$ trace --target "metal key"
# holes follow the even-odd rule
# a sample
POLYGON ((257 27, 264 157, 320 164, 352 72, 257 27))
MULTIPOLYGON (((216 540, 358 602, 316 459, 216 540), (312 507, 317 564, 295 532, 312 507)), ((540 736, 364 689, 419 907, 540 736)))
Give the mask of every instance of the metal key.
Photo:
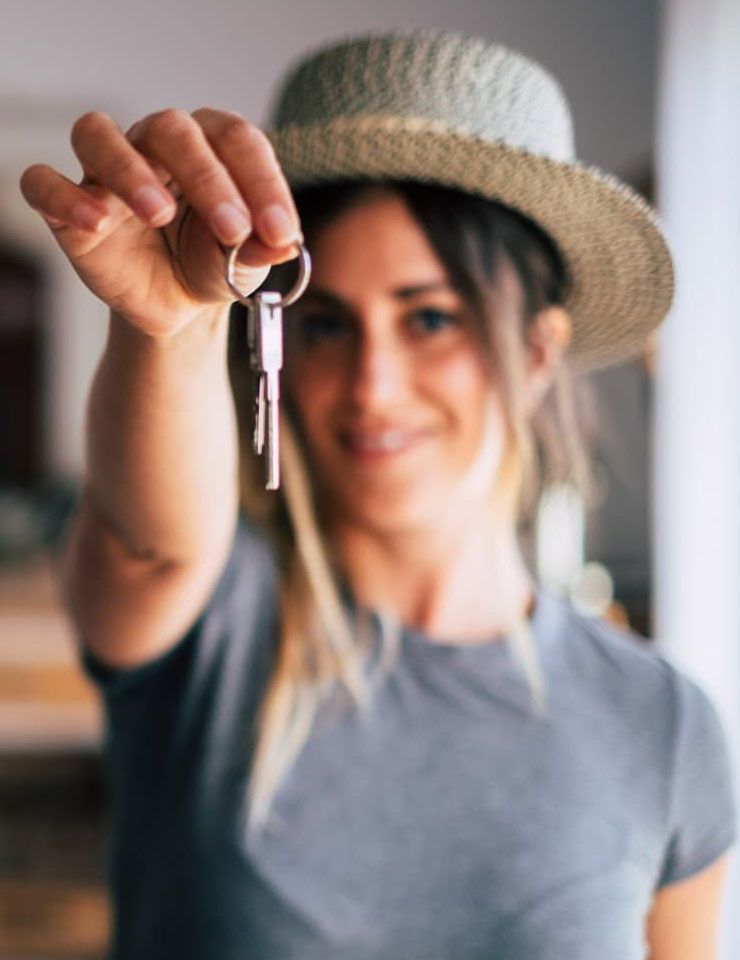
POLYGON ((265 432, 265 381, 258 366, 258 357, 256 347, 256 312, 252 301, 247 299, 246 303, 248 311, 247 330, 247 343, 250 360, 250 365, 253 371, 254 389, 254 398, 253 403, 255 422, 253 437, 253 449, 256 454, 261 455, 264 446, 265 432))
POLYGON ((277 489, 279 485, 279 398, 280 394, 279 375, 283 360, 282 296, 274 291, 255 294, 250 305, 251 322, 254 333, 254 345, 250 360, 258 378, 254 443, 255 452, 259 454, 265 449, 267 465, 267 489, 277 489))
POLYGON ((265 378, 262 372, 258 372, 255 382, 256 386, 255 393, 254 411, 255 415, 255 424, 253 438, 253 449, 256 454, 261 455, 264 449, 265 437, 265 409, 266 399, 265 395, 266 389, 265 378))
POLYGON ((285 296, 275 292, 264 291, 245 297, 233 281, 238 247, 226 250, 226 282, 238 300, 248 308, 247 339, 251 366, 255 379, 255 425, 253 437, 254 453, 266 455, 266 488, 273 490, 279 488, 280 476, 279 453, 279 403, 280 393, 279 374, 283 359, 282 308, 295 302, 305 289, 310 278, 311 260, 307 249, 301 244, 299 250, 299 274, 293 289, 285 296))

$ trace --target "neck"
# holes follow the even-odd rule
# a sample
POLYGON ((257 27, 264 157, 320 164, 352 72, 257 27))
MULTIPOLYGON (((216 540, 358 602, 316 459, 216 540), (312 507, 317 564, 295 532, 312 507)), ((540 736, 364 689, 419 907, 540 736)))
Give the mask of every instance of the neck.
POLYGON ((469 519, 458 516, 447 526, 381 532, 350 526, 336 528, 334 539, 340 559, 356 599, 361 605, 385 612, 435 638, 449 642, 470 643, 486 641, 507 634, 516 622, 530 613, 534 584, 523 560, 513 525, 510 521, 490 516, 483 520, 480 513, 472 512, 469 519))

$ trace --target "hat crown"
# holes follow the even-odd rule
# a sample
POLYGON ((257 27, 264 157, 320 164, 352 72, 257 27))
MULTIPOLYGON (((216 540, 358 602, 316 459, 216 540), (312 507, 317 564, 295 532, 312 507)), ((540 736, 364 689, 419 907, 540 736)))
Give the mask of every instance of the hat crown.
POLYGON ((469 134, 568 163, 574 158, 572 121, 567 101, 557 82, 546 70, 521 54, 480 39, 426 32, 422 33, 369 36, 331 46, 304 60, 286 78, 273 112, 271 127, 276 129, 325 123, 340 119, 376 116, 406 118, 469 134))

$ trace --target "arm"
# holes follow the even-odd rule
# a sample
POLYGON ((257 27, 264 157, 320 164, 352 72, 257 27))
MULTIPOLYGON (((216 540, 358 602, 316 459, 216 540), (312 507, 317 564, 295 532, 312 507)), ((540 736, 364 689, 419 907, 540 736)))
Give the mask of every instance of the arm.
POLYGON ((722 895, 730 855, 725 855, 704 870, 682 881, 664 887, 657 891, 647 922, 646 935, 649 951, 647 960, 717 960, 717 931, 722 895))
POLYGON ((70 531, 62 572, 68 605, 81 636, 98 657, 113 666, 131 666, 164 652, 187 629, 203 603, 224 562, 236 519, 238 455, 233 407, 225 364, 226 312, 219 307, 169 339, 147 337, 116 316, 111 317, 108 342, 95 377, 89 401, 86 485, 79 512, 70 531))
POLYGON ((227 304, 233 298, 224 280, 224 245, 242 243, 238 281, 241 290, 255 290, 273 265, 293 256, 299 223, 290 192, 265 135, 238 116, 204 108, 191 115, 170 109, 143 119, 125 134, 104 114, 87 114, 74 125, 72 143, 86 176, 76 185, 47 166, 30 167, 20 184, 27 201, 41 213, 82 281, 113 310, 108 340, 89 401, 85 493, 66 546, 63 575, 68 603, 82 639, 105 663, 129 667, 160 655, 178 639, 196 616, 222 566, 234 528, 237 502, 237 441, 226 367, 227 304), (176 184, 177 202, 168 185, 176 184))

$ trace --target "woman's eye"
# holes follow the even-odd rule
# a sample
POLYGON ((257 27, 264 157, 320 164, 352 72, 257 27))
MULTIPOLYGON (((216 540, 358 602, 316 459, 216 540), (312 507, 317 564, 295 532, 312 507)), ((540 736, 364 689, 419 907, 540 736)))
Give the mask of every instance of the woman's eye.
POLYGON ((458 318, 454 313, 436 308, 424 308, 414 312, 411 319, 414 327, 422 333, 434 333, 458 325, 458 318))
POLYGON ((304 342, 311 343, 341 339, 347 332, 348 324, 341 316, 329 314, 316 314, 303 315, 300 322, 304 342))

